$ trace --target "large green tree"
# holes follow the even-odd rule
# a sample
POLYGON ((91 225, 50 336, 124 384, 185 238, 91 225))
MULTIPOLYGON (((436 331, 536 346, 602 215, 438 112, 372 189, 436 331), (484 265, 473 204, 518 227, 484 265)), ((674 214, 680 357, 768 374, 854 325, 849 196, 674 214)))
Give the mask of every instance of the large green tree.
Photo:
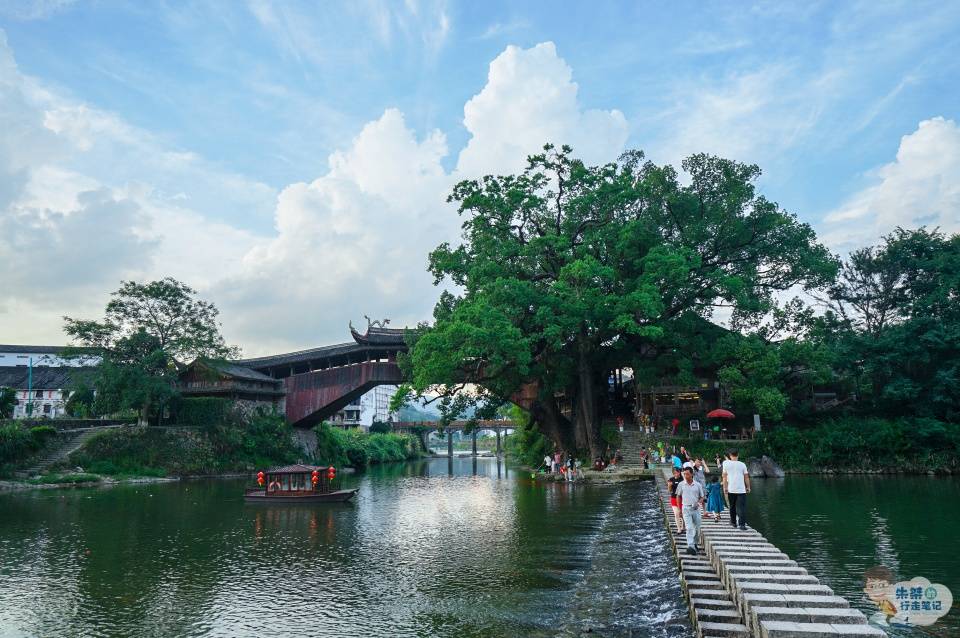
POLYGON ((14 409, 17 403, 16 394, 14 388, 4 387, 0 387, 0 419, 3 419, 12 417, 14 409))
POLYGON ((226 345, 221 334, 217 308, 211 303, 196 298, 196 291, 171 277, 146 283, 124 282, 107 303, 104 319, 98 320, 84 320, 65 317, 65 331, 80 347, 66 352, 85 359, 93 355, 102 358, 95 381, 97 393, 95 408, 101 414, 127 409, 137 410, 143 422, 158 415, 175 393, 174 384, 179 368, 197 357, 219 359, 238 356, 238 349, 226 345))
POLYGON ((909 230, 898 228, 876 245, 852 252, 845 261, 836 282, 820 297, 829 310, 821 317, 817 337, 837 353, 837 372, 850 381, 858 398, 861 411, 887 415, 916 414, 953 420, 960 415, 960 235, 946 236, 938 231, 924 228, 909 230))
MULTIPOLYGON (((547 146, 542 154, 532 156, 524 173, 462 181, 449 198, 458 204, 463 221, 463 241, 459 246, 441 245, 430 255, 430 269, 438 283, 450 280, 456 292, 443 292, 434 312, 434 324, 416 332, 406 365, 412 393, 469 396, 492 405, 509 399, 524 404, 540 431, 563 447, 597 453, 604 447, 599 433, 610 369, 668 355, 677 337, 724 305, 742 316, 768 313, 775 293, 796 286, 823 286, 836 273, 833 257, 817 243, 812 229, 755 191, 759 168, 703 154, 689 157, 682 165, 689 178, 683 181, 672 167, 655 165, 638 152, 627 152, 618 163, 589 167, 574 158, 570 149, 547 146)), ((459 409, 467 398, 447 404, 459 409)))

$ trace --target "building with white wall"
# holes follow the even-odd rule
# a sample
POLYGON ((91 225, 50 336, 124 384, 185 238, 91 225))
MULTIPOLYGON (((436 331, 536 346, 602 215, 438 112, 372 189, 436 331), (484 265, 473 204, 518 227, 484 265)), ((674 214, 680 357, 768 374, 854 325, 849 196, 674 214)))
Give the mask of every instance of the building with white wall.
POLYGON ((382 385, 374 388, 349 404, 335 415, 331 422, 347 427, 362 427, 366 429, 375 422, 387 422, 390 415, 389 408, 390 399, 397 389, 396 385, 382 385))
POLYGON ((0 388, 7 387, 14 389, 17 402, 13 412, 13 418, 53 418, 66 416, 66 403, 80 376, 89 376, 91 367, 99 363, 98 357, 85 357, 65 359, 59 356, 65 346, 0 345, 0 388))

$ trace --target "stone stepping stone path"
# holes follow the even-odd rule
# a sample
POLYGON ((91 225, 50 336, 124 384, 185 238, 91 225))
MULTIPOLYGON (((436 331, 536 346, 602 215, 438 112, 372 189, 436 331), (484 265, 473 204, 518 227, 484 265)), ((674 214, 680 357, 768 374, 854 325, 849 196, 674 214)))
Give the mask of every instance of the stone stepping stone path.
POLYGON ((730 526, 728 512, 722 513, 719 523, 704 518, 698 556, 686 555, 686 537, 676 529, 666 481, 670 471, 669 467, 662 467, 654 473, 666 524, 670 533, 672 547, 680 568, 681 585, 689 603, 691 617, 697 638, 882 638, 887 634, 878 627, 869 624, 866 617, 781 551, 752 529, 741 530, 730 526))

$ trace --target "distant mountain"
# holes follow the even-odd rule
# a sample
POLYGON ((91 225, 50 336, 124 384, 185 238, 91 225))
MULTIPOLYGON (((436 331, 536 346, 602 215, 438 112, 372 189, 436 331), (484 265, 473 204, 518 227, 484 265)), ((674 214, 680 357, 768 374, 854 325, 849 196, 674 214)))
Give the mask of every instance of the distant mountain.
POLYGON ((426 408, 414 406, 405 406, 399 410, 397 420, 402 421, 437 421, 439 418, 439 414, 426 408))

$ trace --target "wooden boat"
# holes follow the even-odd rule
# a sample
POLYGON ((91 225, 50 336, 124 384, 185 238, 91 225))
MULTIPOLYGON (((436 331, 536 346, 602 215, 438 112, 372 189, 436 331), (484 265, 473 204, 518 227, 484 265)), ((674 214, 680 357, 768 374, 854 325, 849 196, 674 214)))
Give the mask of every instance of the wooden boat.
POLYGON ((356 493, 357 489, 341 489, 340 480, 336 475, 334 468, 295 464, 258 473, 258 482, 262 481, 261 487, 246 490, 244 496, 245 502, 258 503, 287 504, 301 503, 306 504, 328 502, 344 502, 350 500, 356 493))

